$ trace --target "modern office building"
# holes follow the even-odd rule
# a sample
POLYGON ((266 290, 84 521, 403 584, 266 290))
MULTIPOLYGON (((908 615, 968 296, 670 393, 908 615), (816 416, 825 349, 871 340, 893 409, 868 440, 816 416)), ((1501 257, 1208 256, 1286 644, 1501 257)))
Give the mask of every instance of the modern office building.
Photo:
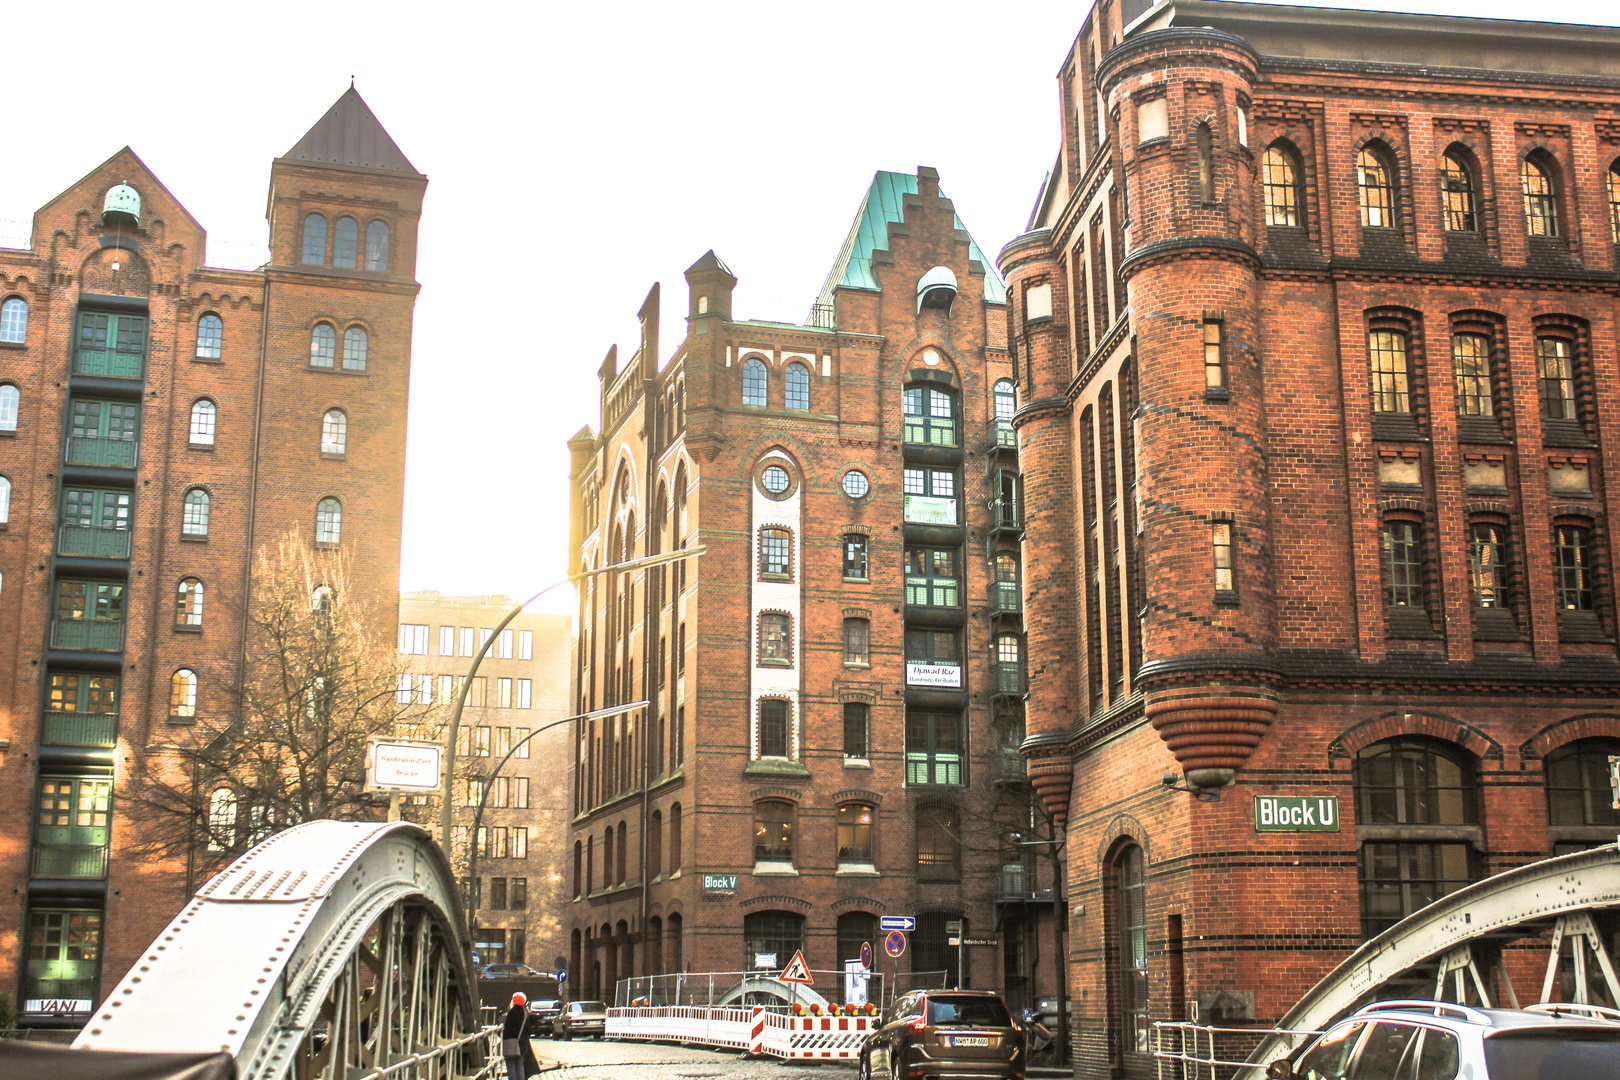
POLYGON ((200 884, 198 861, 129 858, 139 838, 119 790, 176 746, 185 747, 233 711, 240 689, 255 552, 288 536, 349 555, 356 599, 376 611, 383 641, 395 620, 417 225, 425 183, 352 88, 270 169, 268 263, 248 272, 210 267, 204 229, 130 149, 120 150, 35 213, 30 247, 0 250, 0 818, 12 824, 0 844, 0 988, 17 1006, 23 1024, 77 1025, 200 884))
POLYGON ((579 994, 608 995, 625 976, 694 971, 776 971, 801 949, 811 970, 840 971, 867 941, 882 955, 881 915, 915 915, 919 924, 897 969, 903 979, 1000 988, 1027 1000, 1041 956, 1051 971, 1050 880, 1035 871, 1030 792, 1017 748, 1023 738, 1018 456, 1008 421, 1015 407, 1002 285, 944 197, 934 170, 877 173, 812 310, 802 325, 733 318, 734 275, 712 251, 687 270, 686 333, 670 352, 660 353, 658 287, 641 307, 641 343, 623 366, 612 350, 601 367, 601 428, 572 439, 576 570, 591 571, 700 544, 707 553, 688 561, 595 576, 581 593, 575 661, 576 713, 626 706, 622 713, 578 724, 573 752, 569 948, 579 994), (946 924, 962 920, 968 936, 997 946, 952 947, 946 924))
MULTIPOLYGON (((568 754, 571 742, 567 724, 542 733, 542 726, 569 717, 570 617, 524 611, 499 633, 469 687, 459 731, 453 855, 473 917, 475 947, 482 963, 517 962, 552 971, 566 960, 564 856, 570 815, 568 754), (476 836, 476 861, 469 876, 467 859, 476 836)), ((474 656, 515 603, 506 596, 445 596, 433 590, 400 594, 398 705, 435 706, 440 719, 447 719, 474 656)))
MULTIPOLYGON (((1620 274, 1620 29, 1189 0, 1104 0, 1092 9, 1061 68, 1059 149, 1026 233, 1002 250, 1021 407, 1014 419, 1027 497, 1023 551, 1030 674, 1025 755, 1046 807, 1066 820, 1074 1027, 1082 1076, 1152 1076, 1148 1026, 1157 1019, 1269 1025, 1363 940, 1458 886, 1555 853, 1615 840, 1606 759, 1620 750, 1620 690, 1614 576, 1620 542, 1607 517, 1610 465, 1620 468, 1620 274), (1315 815, 1267 816, 1268 799, 1306 800, 1315 815)), ((1520 1000, 1535 1000, 1528 961, 1509 957, 1486 973, 1494 995, 1517 976, 1520 1000)))

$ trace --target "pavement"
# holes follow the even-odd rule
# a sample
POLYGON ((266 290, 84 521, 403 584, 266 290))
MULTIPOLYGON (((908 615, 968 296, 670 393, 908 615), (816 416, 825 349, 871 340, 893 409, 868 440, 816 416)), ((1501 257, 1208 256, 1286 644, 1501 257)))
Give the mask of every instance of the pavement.
MULTIPOLYGON (((588 1040, 535 1040, 533 1045, 546 1080, 852 1080, 855 1074, 854 1062, 788 1063, 769 1058, 751 1059, 735 1051, 718 1051, 682 1045, 588 1040)), ((1029 1080, 1069 1080, 1074 1074, 1068 1069, 1034 1068, 1028 1071, 1029 1080)))

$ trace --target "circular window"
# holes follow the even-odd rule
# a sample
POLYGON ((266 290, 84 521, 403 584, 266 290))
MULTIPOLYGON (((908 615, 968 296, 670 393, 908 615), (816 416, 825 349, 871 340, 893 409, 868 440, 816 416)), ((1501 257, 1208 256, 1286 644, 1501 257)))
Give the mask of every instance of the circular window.
POLYGON ((842 488, 846 495, 853 499, 863 498, 868 492, 870 488, 870 483, 866 475, 858 470, 852 469, 845 473, 842 482, 842 488))
POLYGON ((930 367, 938 366, 940 362, 940 356, 937 351, 928 348, 923 355, 924 364, 930 367))
POLYGON ((761 483, 765 490, 771 494, 780 494, 786 491, 790 485, 791 479, 786 469, 777 465, 770 465, 761 472, 761 483))

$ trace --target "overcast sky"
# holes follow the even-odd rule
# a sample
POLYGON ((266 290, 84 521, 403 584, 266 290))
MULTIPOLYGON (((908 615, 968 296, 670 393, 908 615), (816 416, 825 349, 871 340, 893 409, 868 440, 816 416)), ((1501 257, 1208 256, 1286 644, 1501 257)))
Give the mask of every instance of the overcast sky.
MULTIPOLYGON (((14 6, 7 11, 7 147, 0 175, 0 242, 9 243, 35 209, 128 143, 210 232, 210 262, 250 267, 263 248, 269 161, 289 149, 356 77, 359 91, 416 167, 429 176, 419 253, 401 587, 528 596, 566 573, 568 436, 598 421, 597 367, 611 344, 634 351, 637 307, 654 281, 664 282, 664 361, 684 332, 684 269, 712 246, 738 276, 735 316, 801 322, 844 237, 874 171, 935 167, 962 220, 990 258, 1021 231, 1057 145, 1056 72, 1090 5, 1085 2, 937 3, 891 0, 775 2, 366 5, 329 2, 242 6, 177 2, 146 10, 105 3, 14 6)), ((1620 25, 1614 0, 1572 0, 1543 7, 1494 0, 1342 1, 1331 6, 1620 25)), ((569 610, 561 589, 542 607, 569 610)))

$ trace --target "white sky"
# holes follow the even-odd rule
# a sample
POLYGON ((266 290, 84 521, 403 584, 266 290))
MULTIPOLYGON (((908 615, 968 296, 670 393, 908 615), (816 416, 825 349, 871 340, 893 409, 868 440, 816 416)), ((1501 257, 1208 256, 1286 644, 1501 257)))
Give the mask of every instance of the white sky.
MULTIPOLYGON (((738 276, 736 317, 801 321, 828 270, 875 170, 934 165, 961 218, 990 258, 1021 231, 1057 144, 1056 73, 1090 2, 918 3, 911 0, 825 0, 813 4, 728 0, 701 3, 375 4, 294 2, 243 9, 181 0, 137 14, 125 4, 17 5, 7 11, 7 153, 0 174, 0 238, 10 237, 35 209, 128 143, 210 232, 212 262, 234 266, 264 243, 269 161, 291 147, 347 87, 349 76, 412 162, 430 178, 420 242, 401 587, 526 596, 559 579, 566 569, 568 436, 599 419, 596 370, 611 343, 634 352, 637 308, 654 280, 664 283, 663 361, 684 333, 685 268, 712 246, 738 276)), ((1573 0, 1543 8, 1497 0, 1341 1, 1330 6, 1620 25, 1614 0, 1573 0)), ((568 611, 564 589, 540 606, 568 611)))

